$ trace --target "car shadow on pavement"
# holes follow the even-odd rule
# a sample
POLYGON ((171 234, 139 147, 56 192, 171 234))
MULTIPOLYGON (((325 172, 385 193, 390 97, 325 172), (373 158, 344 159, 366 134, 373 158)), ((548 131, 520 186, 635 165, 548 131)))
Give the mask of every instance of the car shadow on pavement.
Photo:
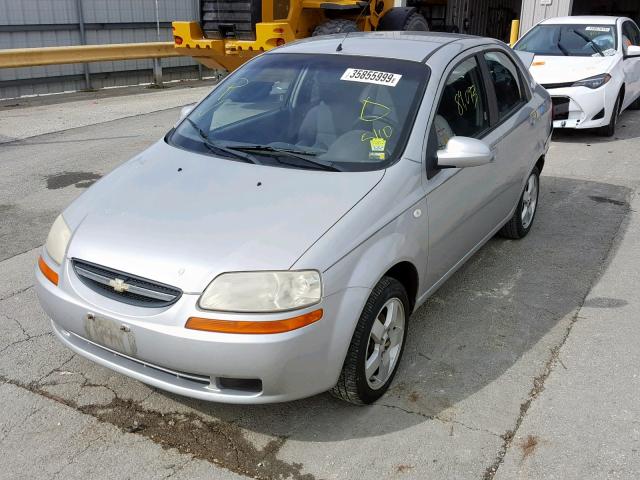
MULTIPOLYGON (((304 441, 322 442, 376 436, 405 429, 430 419, 449 417, 454 410, 484 430, 500 429, 505 422, 512 425, 518 415, 520 402, 528 395, 534 377, 543 369, 551 348, 560 344, 570 319, 576 315, 588 292, 601 271, 628 210, 629 189, 613 185, 563 178, 542 176, 540 201, 535 223, 528 237, 520 241, 494 238, 477 253, 420 308, 411 317, 406 350, 390 391, 373 406, 354 406, 343 403, 326 394, 298 401, 272 405, 240 406, 209 403, 163 394, 214 419, 233 423, 250 431, 304 441), (392 410, 380 411, 381 406, 404 411, 392 416, 392 410), (538 354, 533 356, 530 351, 537 348, 538 354), (554 335, 548 333, 563 328, 554 335)), ((616 299, 605 299, 603 305, 616 309, 616 299)))

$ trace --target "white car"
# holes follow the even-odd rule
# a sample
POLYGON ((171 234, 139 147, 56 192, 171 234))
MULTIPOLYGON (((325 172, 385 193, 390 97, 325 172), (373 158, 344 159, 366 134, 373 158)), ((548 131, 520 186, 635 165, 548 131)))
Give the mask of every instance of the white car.
POLYGON ((534 57, 530 70, 535 80, 549 91, 552 97, 554 128, 573 128, 578 129, 599 128, 602 135, 609 136, 614 135, 619 114, 626 108, 640 109, 640 30, 632 19, 621 17, 595 16, 573 16, 547 19, 539 23, 527 32, 514 46, 515 51, 534 53, 534 57))

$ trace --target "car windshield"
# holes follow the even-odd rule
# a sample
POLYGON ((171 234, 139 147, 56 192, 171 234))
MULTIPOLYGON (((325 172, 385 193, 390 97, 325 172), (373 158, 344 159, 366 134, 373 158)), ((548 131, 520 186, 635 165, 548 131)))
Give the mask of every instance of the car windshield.
POLYGON ((381 169, 396 161, 403 150, 414 121, 417 108, 428 79, 429 71, 425 64, 407 61, 342 55, 292 54, 266 54, 248 63, 230 75, 178 125, 168 137, 169 143, 180 148, 232 160, 280 167, 342 171, 357 171, 381 169))
POLYGON ((538 55, 553 56, 590 56, 597 57, 615 55, 617 47, 617 38, 615 25, 584 25, 558 24, 556 25, 538 25, 530 31, 514 46, 515 50, 530 52, 538 55))

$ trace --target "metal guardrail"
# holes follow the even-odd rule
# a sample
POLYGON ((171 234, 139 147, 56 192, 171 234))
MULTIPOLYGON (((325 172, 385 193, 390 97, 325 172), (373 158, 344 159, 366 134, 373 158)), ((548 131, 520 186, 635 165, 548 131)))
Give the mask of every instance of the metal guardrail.
POLYGON ((0 50, 0 68, 9 68, 64 64, 106 61, 172 57, 181 55, 176 50, 173 42, 150 42, 149 43, 127 44, 92 45, 12 49, 0 50))
POLYGON ((0 68, 12 68, 64 64, 81 63, 85 64, 85 81, 87 90, 91 88, 90 76, 87 63, 91 62, 146 59, 153 58, 153 74, 154 84, 162 86, 162 68, 159 58, 181 56, 175 48, 173 42, 149 42, 147 43, 123 44, 89 45, 54 47, 11 49, 0 50, 0 68))

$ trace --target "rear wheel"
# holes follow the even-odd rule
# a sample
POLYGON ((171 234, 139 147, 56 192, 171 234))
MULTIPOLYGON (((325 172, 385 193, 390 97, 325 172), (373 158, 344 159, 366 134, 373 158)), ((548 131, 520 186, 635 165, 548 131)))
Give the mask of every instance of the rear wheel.
POLYGON ((330 392, 336 397, 351 403, 360 404, 369 404, 381 397, 387 390, 396 372, 405 345, 409 308, 409 301, 406 291, 400 282, 390 277, 383 277, 373 290, 364 308, 355 330, 338 382, 330 392))
POLYGON ((395 7, 387 11, 380 21, 377 30, 382 31, 429 31, 429 26, 427 21, 421 14, 417 13, 413 7, 395 7))
POLYGON ((350 20, 342 19, 334 19, 325 22, 317 26, 313 31, 312 36, 316 36, 346 33, 359 31, 355 22, 350 20))
POLYGON ((425 18, 420 14, 414 12, 407 20, 404 25, 402 29, 404 31, 429 31, 429 26, 425 18))
POLYGON ((537 167, 534 167, 528 179, 513 216, 503 227, 498 234, 504 237, 514 239, 520 239, 527 235, 532 226, 537 208, 539 192, 539 177, 540 173, 537 167))

